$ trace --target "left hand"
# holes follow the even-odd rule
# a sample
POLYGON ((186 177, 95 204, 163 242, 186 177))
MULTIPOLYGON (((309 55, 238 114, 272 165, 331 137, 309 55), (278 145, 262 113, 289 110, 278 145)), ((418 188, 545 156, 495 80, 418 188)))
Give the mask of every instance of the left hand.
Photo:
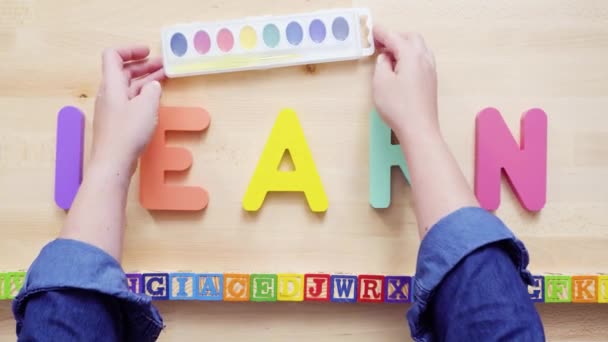
POLYGON ((95 103, 94 130, 91 163, 107 166, 118 172, 132 174, 138 158, 154 133, 158 119, 158 110, 161 94, 161 86, 159 81, 165 78, 162 62, 161 58, 147 59, 150 52, 149 47, 141 46, 133 46, 125 48, 104 50, 102 58, 102 80, 95 103))

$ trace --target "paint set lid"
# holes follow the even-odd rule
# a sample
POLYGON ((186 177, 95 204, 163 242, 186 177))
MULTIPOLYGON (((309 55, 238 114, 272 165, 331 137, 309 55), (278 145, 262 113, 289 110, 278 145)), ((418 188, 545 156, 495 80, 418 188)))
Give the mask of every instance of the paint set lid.
POLYGON ((371 16, 368 9, 350 8, 291 15, 254 17, 222 22, 196 23, 184 24, 167 27, 162 30, 162 41, 165 69, 169 77, 173 77, 270 68, 294 65, 357 59, 374 53, 371 16))

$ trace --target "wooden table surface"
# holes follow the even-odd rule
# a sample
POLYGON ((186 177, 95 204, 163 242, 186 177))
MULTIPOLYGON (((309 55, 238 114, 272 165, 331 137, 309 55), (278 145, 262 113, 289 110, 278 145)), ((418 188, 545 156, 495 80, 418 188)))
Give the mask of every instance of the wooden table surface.
MULTIPOLYGON (((66 214, 53 203, 56 113, 63 105, 75 105, 87 113, 87 151, 90 147, 93 105, 100 76, 100 53, 104 47, 140 42, 149 44, 157 54, 162 25, 270 14, 284 14, 338 7, 364 6, 371 8, 375 21, 393 29, 421 31, 436 54, 439 75, 440 117, 443 133, 470 182, 473 178, 474 115, 488 105, 498 108, 517 137, 520 114, 532 107, 544 108, 549 117, 548 201, 544 210, 534 216, 523 210, 505 183, 498 215, 524 240, 531 253, 532 272, 596 273, 608 270, 608 2, 600 0, 502 0, 422 1, 418 0, 348 1, 344 0, 226 1, 177 0, 155 4, 149 1, 2 0, 0 8, 0 270, 26 269, 43 245, 55 237, 66 214)), ((169 80, 166 84, 162 104, 205 107, 211 114, 211 126, 205 134, 174 134, 170 141, 192 150, 195 164, 186 176, 173 176, 171 181, 202 185, 211 193, 207 210, 192 214, 147 212, 137 200, 139 182, 136 174, 129 200, 124 265, 125 270, 169 270, 267 272, 336 272, 413 274, 419 244, 410 192, 401 176, 394 172, 392 207, 375 211, 368 203, 368 114, 371 108, 370 85, 373 60, 169 80), (287 106, 296 109, 329 199, 329 210, 323 215, 311 215, 301 195, 270 195, 260 212, 252 215, 241 210, 242 197, 278 112, 287 106)), ((243 303, 159 302, 167 324, 162 341, 202 340, 223 341, 403 341, 409 334, 404 315, 408 305, 265 304, 243 303)), ((608 305, 540 304, 539 308, 550 341, 604 341, 608 305)), ((0 338, 14 340, 14 325, 8 301, 0 303, 0 338)))

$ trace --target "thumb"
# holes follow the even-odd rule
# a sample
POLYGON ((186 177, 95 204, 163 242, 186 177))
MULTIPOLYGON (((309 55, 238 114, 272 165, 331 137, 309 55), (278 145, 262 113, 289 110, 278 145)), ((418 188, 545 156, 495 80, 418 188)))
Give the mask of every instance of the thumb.
POLYGON ((150 109, 152 113, 156 113, 158 106, 160 102, 160 97, 162 90, 159 81, 152 81, 145 84, 141 89, 138 96, 138 101, 144 106, 148 109, 150 109))
POLYGON ((376 65, 374 73, 374 82, 383 82, 387 80, 390 76, 394 74, 392 63, 391 59, 384 53, 380 53, 377 58, 376 65))

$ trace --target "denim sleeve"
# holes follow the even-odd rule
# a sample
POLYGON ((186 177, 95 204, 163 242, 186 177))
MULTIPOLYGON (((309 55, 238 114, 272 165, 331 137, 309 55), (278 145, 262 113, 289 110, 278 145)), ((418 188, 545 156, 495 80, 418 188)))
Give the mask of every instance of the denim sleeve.
POLYGON ((104 341, 130 340, 143 341, 156 341, 163 327, 162 318, 147 296, 133 293, 129 291, 125 274, 117 261, 111 256, 97 247, 76 240, 58 239, 45 246, 28 271, 22 289, 13 301, 12 308, 17 324, 16 328, 18 340, 104 341))
MULTIPOLYGON (((461 292, 462 298, 446 292, 441 292, 460 305, 449 306, 453 310, 462 310, 469 304, 474 307, 476 300, 482 296, 477 294, 486 283, 497 281, 495 279, 486 279, 485 283, 473 282, 464 277, 464 273, 459 271, 459 265, 467 264, 471 255, 482 247, 491 245, 506 255, 513 268, 514 272, 502 274, 498 278, 513 278, 522 283, 522 291, 528 292, 524 284, 531 284, 533 276, 526 270, 529 260, 528 254, 524 246, 498 218, 481 208, 461 208, 442 219, 430 230, 421 243, 413 285, 414 302, 407 316, 412 336, 417 341, 436 341, 438 336, 432 313, 433 305, 440 305, 436 298, 444 282, 453 279, 467 286, 469 290, 461 292)), ((484 296, 491 296, 486 303, 492 305, 500 303, 504 295, 497 288, 490 292, 485 291, 484 296), (494 297, 496 302, 491 301, 494 297)), ((462 324, 470 313, 463 310, 460 316, 454 311, 449 313, 441 307, 446 316, 455 319, 462 324)), ((484 260, 478 268, 489 268, 489 260, 484 260)), ((521 299, 530 303, 528 307, 534 310, 531 300, 527 297, 521 299)), ((478 260, 477 254, 471 261, 478 260)), ((528 304, 518 303, 524 307, 528 304)))
POLYGON ((429 312, 435 337, 440 341, 545 341, 541 320, 530 298, 526 287, 508 253, 504 250, 500 242, 485 246, 469 255, 452 270, 444 279, 437 289, 429 305, 429 312))

